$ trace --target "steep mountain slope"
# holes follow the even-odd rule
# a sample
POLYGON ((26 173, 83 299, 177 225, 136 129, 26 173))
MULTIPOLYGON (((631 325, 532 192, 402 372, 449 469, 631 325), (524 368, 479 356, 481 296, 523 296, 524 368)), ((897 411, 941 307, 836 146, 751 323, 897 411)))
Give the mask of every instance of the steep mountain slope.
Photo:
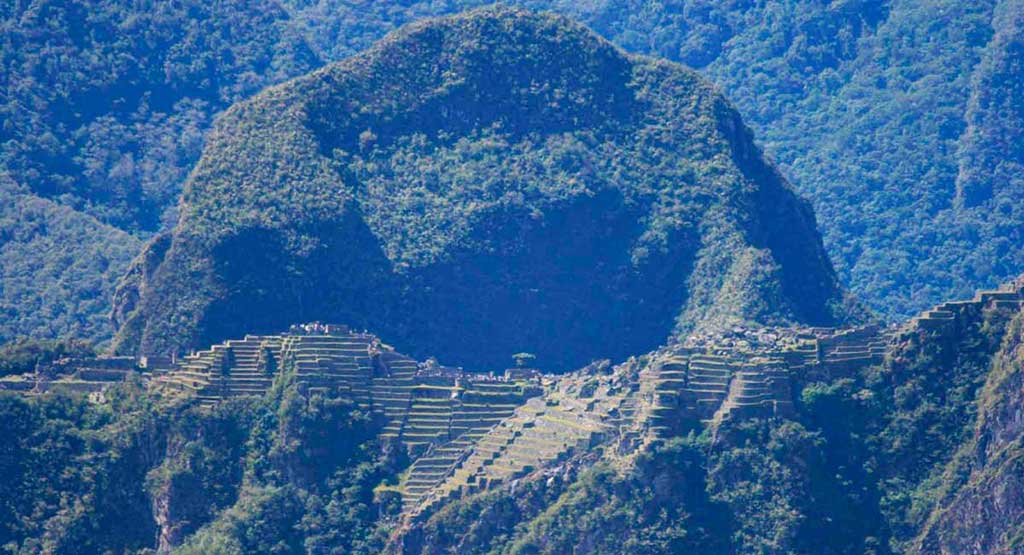
POLYGON ((273 89, 231 109, 223 117, 191 179, 183 200, 181 219, 161 263, 150 274, 136 273, 124 283, 120 349, 160 353, 178 351, 248 331, 274 332, 293 322, 319 319, 384 330, 414 356, 432 351, 456 363, 495 367, 520 350, 534 351, 552 367, 567 368, 603 356, 619 359, 654 346, 674 330, 747 321, 831 324, 849 316, 808 207, 763 159, 738 115, 698 75, 673 64, 628 56, 569 20, 496 8, 416 25, 395 34, 364 54, 273 89))
MULTIPOLYGON (((1019 285, 1014 291, 983 294, 970 301, 943 304, 901 327, 885 351, 884 362, 853 367, 818 357, 824 366, 790 365, 795 409, 782 419, 750 415, 710 423, 707 433, 646 440, 635 458, 628 458, 631 435, 613 432, 626 410, 610 415, 603 448, 593 446, 475 494, 471 485, 430 512, 409 518, 393 537, 391 553, 587 554, 638 553, 789 553, 1010 554, 1022 550, 1020 460, 1020 411, 1022 298, 1019 285)), ((589 374, 614 383, 639 371, 639 399, 644 399, 644 377, 664 364, 655 353, 608 372, 589 374)), ((559 397, 548 394, 543 419, 568 405, 559 397)), ((536 441, 526 427, 508 443, 536 441)), ((728 353, 728 346, 703 345, 699 352, 728 353)), ((492 467, 510 464, 514 454, 492 460, 492 467)), ((642 400, 625 417, 643 414, 642 400)), ((579 393, 599 405, 599 394, 579 393)), ((662 383, 681 380, 673 365, 673 375, 662 383)), ((690 380, 699 378, 690 359, 690 380)), ((668 388, 657 386, 655 400, 668 388)), ((629 388, 608 388, 618 394, 629 388)), ((480 450, 493 449, 484 440, 480 450)))
POLYGON ((979 395, 977 415, 970 438, 962 444, 943 475, 946 479, 936 506, 929 514, 926 524, 913 545, 914 551, 923 554, 1002 554, 1019 553, 1024 547, 1024 482, 1024 449, 1021 410, 1024 385, 1024 353, 1022 349, 1022 318, 1017 318, 1008 329, 979 395))
POLYGON ((18 191, 17 187, 0 174, 0 195, 5 199, 0 205, 0 337, 11 338, 20 336, 49 337, 71 335, 100 342, 107 339, 106 323, 115 284, 142 245, 141 241, 124 232, 65 206, 18 191))
MULTIPOLYGON (((876 311, 893 319, 905 318, 944 298, 969 295, 974 289, 1009 279, 1024 265, 1020 187, 1014 187, 1020 156, 1013 140, 1022 128, 1019 57, 1021 4, 1018 0, 988 0, 972 3, 941 0, 735 2, 612 0, 589 2, 522 0, 513 4, 565 14, 584 23, 628 51, 656 55, 692 66, 721 87, 793 184, 813 201, 827 248, 843 280, 876 311), (966 205, 959 202, 965 192, 979 195, 966 205)), ((329 59, 349 51, 348 36, 365 45, 367 29, 381 33, 416 17, 479 5, 472 1, 447 4, 416 2, 399 11, 388 5, 350 7, 326 0, 304 11, 313 42, 329 59)))
POLYGON ((828 250, 844 282, 878 312, 894 319, 909 316, 944 298, 969 295, 975 288, 1007 280, 1024 267, 1024 215, 1020 213, 1022 187, 1014 187, 1020 156, 1014 140, 1022 126, 1019 71, 1020 18, 1024 10, 1018 0, 990 0, 968 3, 947 0, 731 2, 625 0, 600 2, 554 2, 554 9, 572 15, 630 51, 651 53, 694 66, 724 90, 789 180, 814 203, 828 250), (965 191, 973 197, 966 204, 959 202, 965 191))
MULTIPOLYGON (((992 285, 1017 272, 1023 262, 1018 177, 1021 118, 1019 50, 1020 0, 951 1, 737 2, 606 0, 599 2, 524 0, 512 4, 572 16, 629 51, 657 55, 695 67, 723 89, 791 182, 814 202, 826 244, 843 281, 882 315, 905 317, 944 297, 965 295, 978 286, 992 285)), ((447 14, 488 3, 483 0, 354 4, 332 0, 153 4, 102 0, 78 0, 71 2, 12 2, 2 18, 0 162, 25 194, 42 196, 142 237, 175 219, 174 207, 186 174, 198 158, 215 113, 265 87, 362 50, 396 27, 426 16, 447 14)), ((113 331, 99 317, 110 305, 83 297, 43 305, 62 322, 49 333, 108 337, 113 331)), ((12 267, 44 267, 62 253, 31 249, 24 234, 6 254, 12 267)), ((7 336, 40 331, 32 321, 36 310, 14 306, 7 336)), ((133 240, 116 233, 103 240, 133 240)), ((25 283, 46 282, 24 274, 25 283)))

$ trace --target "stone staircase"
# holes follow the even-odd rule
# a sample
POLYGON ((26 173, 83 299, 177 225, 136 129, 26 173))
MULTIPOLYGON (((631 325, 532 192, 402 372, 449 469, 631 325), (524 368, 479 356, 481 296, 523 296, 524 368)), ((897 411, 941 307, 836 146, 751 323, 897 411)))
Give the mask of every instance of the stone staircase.
POLYGON ((524 384, 486 376, 420 375, 418 362, 395 351, 370 334, 351 333, 342 326, 309 326, 319 333, 295 333, 272 336, 248 336, 239 340, 230 340, 186 357, 167 372, 154 378, 154 387, 169 393, 189 395, 208 408, 232 397, 264 395, 272 385, 275 375, 282 369, 292 370, 300 386, 306 391, 339 394, 351 399, 362 409, 371 411, 384 421, 382 440, 399 442, 414 458, 431 451, 438 460, 426 460, 412 469, 419 479, 430 480, 429 465, 452 459, 454 453, 463 450, 522 405, 528 395, 536 395, 539 391, 528 392, 524 384))
POLYGON ((689 370, 686 384, 681 393, 681 398, 684 403, 684 407, 704 423, 710 423, 719 407, 728 395, 731 380, 735 371, 734 366, 725 355, 698 354, 690 357, 689 364, 689 370))
POLYGON ((272 338, 253 336, 240 340, 227 341, 227 346, 231 354, 233 364, 227 372, 218 377, 221 394, 225 397, 252 396, 262 396, 272 384, 273 376, 260 369, 260 358, 265 349, 277 353, 273 356, 280 356, 281 342, 280 338, 272 338))
POLYGON ((217 378, 224 361, 227 349, 222 345, 214 345, 211 349, 193 353, 183 358, 178 364, 175 369, 162 376, 157 377, 154 383, 155 387, 165 391, 182 393, 193 396, 204 406, 211 406, 216 404, 221 398, 220 392, 215 390, 212 385, 217 378))
POLYGON ((839 331, 829 336, 818 339, 819 359, 820 366, 819 373, 828 378, 852 374, 861 368, 874 364, 879 364, 883 361, 887 347, 894 333, 892 330, 875 325, 870 325, 839 331))
POLYGON ((644 420, 656 439, 672 432, 672 426, 685 419, 714 429, 727 420, 745 418, 790 417, 795 414, 794 381, 798 379, 806 381, 848 375, 868 365, 881 363, 894 331, 877 326, 865 326, 851 329, 810 328, 788 335, 782 347, 751 352, 732 349, 712 343, 696 347, 675 346, 658 352, 653 363, 641 373, 644 420))
MULTIPOLYGON (((156 378, 163 388, 196 396, 206 406, 234 396, 261 395, 271 386, 275 368, 291 368, 304 388, 344 394, 385 421, 381 438, 401 445, 413 460, 397 488, 402 497, 404 519, 422 518, 450 499, 509 484, 584 451, 610 453, 624 460, 648 444, 669 437, 684 427, 706 427, 714 434, 723 423, 739 419, 792 417, 795 413, 794 398, 797 383, 847 376, 869 365, 882 363, 895 331, 875 325, 848 329, 812 328, 742 331, 660 349, 643 363, 632 361, 610 370, 607 365, 527 383, 437 370, 395 352, 371 335, 350 333, 259 336, 225 342, 181 360, 173 370, 156 378)), ((972 301, 943 303, 911 322, 918 329, 936 329, 956 323, 963 313, 981 308, 1020 309, 1024 302, 1019 288, 980 292, 972 301)))
POLYGON ((212 406, 224 399, 243 396, 261 396, 269 389, 276 374, 284 364, 295 369, 298 380, 311 391, 341 388, 364 408, 370 407, 370 360, 369 349, 374 336, 352 334, 345 336, 265 336, 251 335, 239 340, 230 340, 185 357, 172 369, 154 379, 155 386, 165 391, 184 393, 195 396, 203 406, 212 406))
POLYGON ((682 392, 687 389, 689 360, 684 357, 671 357, 658 364, 652 365, 650 372, 641 374, 641 396, 646 402, 644 418, 639 421, 638 426, 643 430, 629 430, 625 432, 632 438, 634 431, 640 431, 642 436, 648 433, 657 438, 665 437, 669 434, 670 424, 681 410, 689 409, 689 400, 682 392))
POLYGON ((402 485, 402 499, 404 507, 416 507, 421 499, 432 491, 444 481, 454 470, 469 454, 480 437, 462 437, 439 445, 427 451, 410 466, 402 485))
POLYGON ((386 424, 380 437, 389 440, 397 440, 401 434, 403 424, 409 412, 417 367, 415 360, 391 351, 384 351, 379 358, 380 367, 374 369, 371 385, 371 391, 374 412, 386 418, 386 424))
MULTIPOLYGON (((192 395, 207 407, 227 398, 265 394, 279 369, 292 369, 301 385, 309 390, 344 394, 385 421, 381 438, 404 448, 413 461, 396 488, 401 494, 404 519, 424 518, 448 500, 509 484, 561 463, 579 453, 616 457, 617 463, 627 464, 631 455, 688 427, 709 429, 714 436, 722 424, 740 419, 793 417, 796 411, 794 399, 799 384, 848 376, 868 366, 882 363, 897 330, 874 325, 845 329, 819 328, 738 328, 699 336, 613 368, 599 364, 562 376, 531 377, 518 382, 422 365, 384 345, 373 335, 335 332, 294 334, 248 337, 223 343, 184 358, 166 374, 155 374, 152 381, 169 392, 192 395)), ((972 300, 943 303, 913 319, 902 331, 954 331, 969 315, 973 322, 981 310, 1020 310, 1024 305, 1023 282, 995 290, 979 292, 972 300)), ((105 373, 75 376, 103 381, 105 373)))
POLYGON ((585 409, 583 405, 567 401, 567 407, 550 398, 546 401, 535 398, 529 400, 510 417, 501 422, 475 441, 467 441, 461 446, 471 446, 469 450, 451 446, 459 454, 442 460, 429 456, 425 457, 430 470, 429 481, 421 481, 426 472, 410 473, 403 495, 404 512, 411 518, 426 513, 449 499, 493 488, 526 475, 538 469, 564 459, 574 452, 589 448, 602 432, 607 432, 611 428, 603 420, 607 413, 585 409))
POLYGON ((349 396, 361 409, 368 410, 372 407, 371 387, 373 371, 371 357, 371 349, 377 337, 367 334, 344 334, 342 335, 300 335, 287 337, 284 342, 283 357, 285 364, 289 365, 295 370, 298 381, 312 391, 330 391, 349 396))
POLYGON ((406 419, 401 429, 400 440, 412 457, 426 451, 432 444, 447 442, 450 438, 450 426, 456 400, 454 398, 456 391, 454 387, 450 388, 446 387, 418 385, 413 391, 411 403, 406 419))
POLYGON ((416 506, 423 495, 441 483, 468 454, 471 449, 492 429, 514 414, 526 399, 529 394, 520 383, 479 381, 463 384, 465 388, 451 388, 446 404, 419 402, 419 407, 414 406, 405 429, 413 430, 412 436, 403 432, 402 439, 410 453, 423 452, 410 468, 403 485, 403 502, 406 507, 416 506))
POLYGON ((609 412, 608 424, 619 431, 619 436, 615 448, 616 453, 622 455, 635 452, 644 441, 646 435, 643 425, 637 420, 639 399, 638 391, 625 396, 620 403, 609 412))

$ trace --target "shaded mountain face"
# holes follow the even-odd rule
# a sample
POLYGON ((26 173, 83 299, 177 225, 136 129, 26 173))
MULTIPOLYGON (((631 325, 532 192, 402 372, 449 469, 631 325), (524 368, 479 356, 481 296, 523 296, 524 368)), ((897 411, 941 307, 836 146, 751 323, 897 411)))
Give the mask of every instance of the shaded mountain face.
MULTIPOLYGON (((990 0, 968 3, 951 0, 755 3, 694 0, 572 2, 563 0, 520 0, 512 4, 569 15, 626 50, 686 63, 713 81, 736 106, 785 176, 813 202, 826 245, 843 282, 878 313, 896 321, 944 298, 964 295, 1017 274, 1024 263, 1021 167, 1021 0, 990 0)), ((392 29, 425 16, 442 15, 490 3, 486 0, 372 2, 246 0, 213 3, 191 0, 157 6, 113 0, 54 0, 15 4, 1 15, 0 95, 10 100, 0 107, 0 165, 18 189, 0 190, 0 198, 12 206, 37 196, 75 210, 76 233, 116 250, 131 250, 150 233, 173 227, 181 186, 202 152, 213 118, 231 104, 270 86, 366 49, 392 29)), ((0 290, 6 323, 0 337, 76 335, 106 342, 114 331, 104 317, 110 309, 109 295, 91 286, 53 296, 65 286, 50 269, 70 265, 94 283, 124 272, 131 258, 110 257, 110 268, 91 269, 95 259, 69 244, 39 250, 48 233, 35 225, 31 211, 13 210, 4 226, 20 230, 6 235, 0 265, 18 269, 17 285, 0 290)))
POLYGON ((672 331, 746 321, 833 324, 849 316, 808 206, 763 159, 737 114, 711 86, 691 71, 667 62, 628 56, 582 27, 562 18, 491 8, 407 27, 358 56, 267 91, 230 109, 221 119, 186 188, 175 232, 154 242, 121 283, 115 303, 119 350, 161 353, 184 350, 242 333, 278 331, 293 322, 322 319, 385 331, 406 351, 473 367, 500 367, 514 351, 532 351, 549 367, 571 367, 598 357, 622 358, 661 343, 672 331))

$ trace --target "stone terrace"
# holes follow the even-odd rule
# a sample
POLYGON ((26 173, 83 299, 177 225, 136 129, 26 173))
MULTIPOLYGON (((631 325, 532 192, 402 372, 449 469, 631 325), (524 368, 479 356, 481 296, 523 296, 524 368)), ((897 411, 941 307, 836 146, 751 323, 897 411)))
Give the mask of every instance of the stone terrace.
POLYGON ((905 329, 948 334, 955 333, 960 325, 965 321, 983 310, 1002 310, 1014 312, 1019 311, 1024 303, 1024 276, 995 289, 978 291, 971 300, 945 302, 923 312, 909 321, 905 329))
POLYGON ((628 399, 635 398, 636 388, 621 372, 595 373, 586 370, 555 378, 549 378, 543 397, 531 398, 485 432, 466 436, 436 448, 414 464, 402 487, 404 512, 411 519, 429 513, 436 507, 450 499, 503 485, 550 465, 566 459, 573 454, 584 452, 607 439, 623 436, 626 429, 634 425, 628 399))
POLYGON ((746 418, 791 417, 794 413, 794 382, 849 375, 866 366, 881 363, 894 331, 877 325, 841 330, 827 328, 735 330, 728 336, 692 339, 685 344, 665 348, 653 354, 654 360, 641 374, 641 390, 646 401, 647 427, 656 437, 678 432, 680 427, 717 426, 729 419, 746 418), (765 346, 765 336, 770 339, 769 345, 765 346))
POLYGON ((94 358, 70 358, 57 360, 45 368, 38 369, 36 373, 22 375, 8 376, 0 379, 0 390, 16 391, 28 394, 37 394, 53 391, 58 392, 86 394, 94 401, 103 401, 104 393, 111 385, 122 382, 130 375, 137 373, 139 369, 133 357, 96 357, 94 358))
MULTIPOLYGON (((537 475, 578 455, 597 453, 626 460, 644 446, 687 430, 709 428, 714 434, 722 423, 736 419, 792 417, 795 412, 794 401, 801 384, 851 375, 866 367, 882 363, 896 333, 954 333, 986 310, 1018 311, 1024 304, 1024 281, 1019 280, 996 290, 981 291, 970 301, 942 303, 898 328, 873 325, 844 329, 818 328, 736 328, 711 335, 701 335, 616 366, 601 362, 563 376, 540 375, 533 371, 507 374, 505 378, 470 373, 408 358, 370 334, 352 332, 343 326, 312 324, 294 327, 289 333, 230 340, 179 360, 168 368, 145 372, 154 387, 172 395, 186 395, 209 407, 231 397, 264 395, 282 369, 293 370, 300 385, 308 391, 340 393, 383 420, 382 439, 402 446, 414 460, 396 488, 402 497, 404 518, 423 518, 449 499, 512 484, 526 476, 537 475)), ((96 394, 137 367, 110 359, 103 363, 81 364, 52 378, 9 377, 0 381, 0 388, 29 391, 64 388, 96 394)))
POLYGON ((414 458, 429 453, 413 467, 411 488, 431 483, 431 468, 450 462, 453 446, 468 445, 513 413, 530 396, 539 394, 541 389, 525 380, 511 380, 422 364, 397 352, 372 334, 351 332, 344 326, 307 324, 293 327, 287 334, 264 336, 251 335, 239 340, 230 340, 185 357, 169 370, 153 376, 154 387, 170 394, 192 396, 203 406, 213 406, 231 397, 264 395, 272 385, 275 375, 283 368, 292 369, 300 385, 309 392, 330 392, 346 396, 362 408, 373 412, 384 419, 383 439, 401 443, 414 458))

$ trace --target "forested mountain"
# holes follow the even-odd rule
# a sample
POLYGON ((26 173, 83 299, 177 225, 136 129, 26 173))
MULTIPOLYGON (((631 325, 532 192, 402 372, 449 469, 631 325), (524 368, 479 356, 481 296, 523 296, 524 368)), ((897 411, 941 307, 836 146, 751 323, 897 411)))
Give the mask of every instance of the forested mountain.
POLYGON ((0 0, 0 553, 23 555, 399 555, 724 554, 1018 555, 1024 552, 1024 276, 967 300, 944 302, 894 326, 879 325, 849 290, 890 320, 1021 271, 1024 256, 1024 0, 771 2, 526 0, 485 8, 477 1, 250 0, 246 1, 0 0))
MULTIPOLYGON (((735 2, 606 0, 601 2, 522 1, 520 6, 569 14, 630 51, 653 54, 695 67, 719 85, 793 184, 813 201, 829 252, 844 282, 882 315, 905 316, 940 298, 1001 280, 1021 267, 1021 64, 1022 7, 1018 0, 953 1, 735 2)), ((216 113, 267 86, 360 51, 397 26, 420 17, 455 12, 482 4, 475 1, 374 3, 321 2, 57 2, 13 0, 3 5, 0 86, 0 159, 10 180, 24 193, 46 198, 85 214, 80 233, 130 251, 150 233, 174 223, 176 198, 216 113)), ((113 285, 103 278, 98 302, 92 292, 76 291, 58 303, 44 292, 61 286, 50 273, 36 271, 17 278, 35 284, 28 289, 3 287, 3 303, 13 316, 3 335, 74 333, 102 340, 113 332, 103 320, 113 285), (27 295, 57 321, 40 327, 21 302, 27 295)), ((39 251, 28 247, 29 234, 22 234, 2 252, 4 268, 89 267, 88 255, 69 248, 39 251)), ((112 265, 124 269, 128 259, 112 256, 112 265)), ((3 191, 18 206, 28 198, 3 191)))
POLYGON ((39 338, 76 337, 101 341, 105 336, 111 297, 118 279, 143 244, 137 237, 52 200, 41 198, 18 188, 0 175, 0 259, 0 337, 6 339, 29 335, 39 338))
POLYGON ((179 353, 246 332, 270 333, 300 321, 337 321, 386 332, 415 357, 431 352, 474 369, 496 367, 520 349, 534 352, 557 368, 568 369, 604 357, 619 360, 657 345, 673 334, 750 322, 834 325, 863 316, 844 297, 819 239, 811 210, 761 157, 739 115, 699 75, 676 64, 627 55, 569 19, 498 8, 403 28, 362 54, 265 92, 228 110, 221 118, 186 187, 179 224, 169 237, 156 241, 118 290, 119 351, 152 354, 179 353))

